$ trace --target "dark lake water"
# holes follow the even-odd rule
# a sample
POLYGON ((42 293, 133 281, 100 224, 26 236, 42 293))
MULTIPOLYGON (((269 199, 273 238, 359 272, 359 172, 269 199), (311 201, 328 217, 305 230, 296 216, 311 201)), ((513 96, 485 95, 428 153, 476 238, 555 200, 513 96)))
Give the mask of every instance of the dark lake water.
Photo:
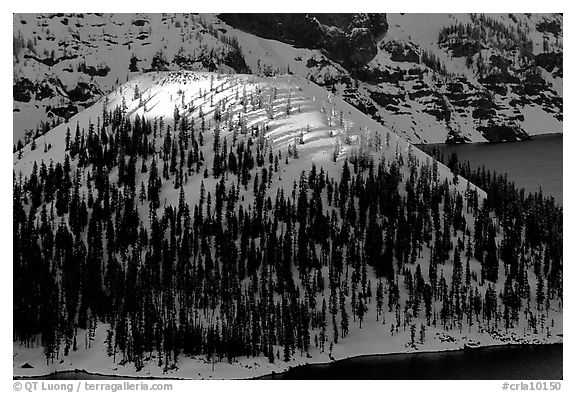
MULTIPOLYGON (((328 379, 358 379, 423 380, 430 379, 437 380, 454 379, 458 380, 479 379, 484 380, 489 379, 557 380, 563 378, 563 344, 551 345, 501 346, 485 348, 469 351, 462 351, 364 356, 338 361, 330 364, 295 367, 284 373, 265 376, 260 379, 313 379, 317 380, 328 379)), ((60 372, 39 379, 51 379, 68 380, 85 379, 89 380, 126 379, 121 377, 102 376, 79 372, 60 372)))
POLYGON ((335 362, 331 364, 296 367, 284 373, 265 377, 263 379, 371 379, 400 380, 430 380, 505 379, 509 380, 520 379, 536 380, 543 379, 563 379, 563 348, 561 344, 549 345, 510 346, 492 347, 469 351, 456 351, 429 353, 364 356, 335 362))
MULTIPOLYGON (((451 152, 457 152, 460 162, 469 161, 472 169, 484 165, 486 168, 501 174, 507 173, 510 179, 514 181, 518 187, 524 188, 529 192, 538 192, 540 188, 545 195, 553 196, 558 203, 563 204, 562 192, 563 188, 562 178, 563 170, 563 135, 559 134, 538 136, 529 141, 496 144, 484 143, 456 145, 439 144, 434 146, 440 148, 447 160, 451 152)), ((428 145, 420 148, 426 151, 433 145, 428 145)))

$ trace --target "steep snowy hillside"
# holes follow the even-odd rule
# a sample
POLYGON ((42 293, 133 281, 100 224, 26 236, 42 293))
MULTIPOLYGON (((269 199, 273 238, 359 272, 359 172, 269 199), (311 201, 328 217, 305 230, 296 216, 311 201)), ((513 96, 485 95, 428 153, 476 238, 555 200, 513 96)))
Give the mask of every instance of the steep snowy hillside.
POLYGON ((482 191, 457 174, 466 168, 445 167, 335 95, 299 76, 266 77, 180 71, 147 73, 131 79, 80 113, 35 139, 14 154, 14 375, 36 375, 72 369, 121 375, 232 378, 262 375, 302 363, 323 362, 363 354, 459 349, 466 345, 557 342, 562 334, 562 211, 549 200, 518 192, 507 179, 484 173, 472 174, 489 192, 482 191))
POLYGON ((14 142, 43 132, 86 107, 130 77, 151 70, 199 70, 227 72, 251 72, 257 75, 297 74, 329 89, 412 143, 507 141, 527 138, 534 134, 562 132, 562 65, 563 47, 561 15, 463 14, 279 14, 269 17, 257 14, 190 15, 126 14, 46 15, 14 14, 14 142))
MULTIPOLYGON (((523 138, 524 133, 531 135, 562 132, 562 17, 555 15, 521 15, 502 14, 472 15, 454 14, 405 15, 389 14, 390 30, 380 46, 396 48, 396 41, 409 46, 415 45, 425 55, 429 66, 435 61, 439 62, 440 77, 438 81, 428 80, 431 92, 420 94, 414 94, 416 102, 427 101, 427 97, 437 101, 437 108, 445 110, 444 123, 438 126, 440 134, 448 128, 447 139, 476 141, 489 140, 513 140, 517 137, 523 138), (557 30, 545 28, 546 21, 552 21, 557 30)), ((427 124, 436 124, 432 118, 418 120, 414 129, 425 128, 427 124)), ((435 114, 437 120, 443 117, 436 111, 429 111, 430 105, 422 111, 435 114)), ((385 52, 385 58, 391 55, 385 52)))
MULTIPOLYGON (((335 89, 351 103, 414 143, 509 141, 527 138, 531 135, 562 132, 562 16, 533 14, 387 14, 381 31, 377 34, 365 34, 358 47, 365 48, 355 64, 342 60, 333 48, 326 48, 327 64, 344 66, 346 72, 329 72, 332 76, 316 82, 335 89)), ((346 30, 358 23, 353 17, 348 27, 310 15, 306 17, 307 28, 300 31, 299 40, 275 33, 278 24, 287 23, 273 18, 261 18, 257 15, 232 14, 218 16, 228 23, 263 37, 287 41, 305 42, 310 30, 317 31, 319 36, 314 42, 332 39, 334 29, 339 32, 337 46, 342 50, 358 42, 354 35, 346 30)), ((363 25, 370 26, 370 22, 365 17, 363 25)))

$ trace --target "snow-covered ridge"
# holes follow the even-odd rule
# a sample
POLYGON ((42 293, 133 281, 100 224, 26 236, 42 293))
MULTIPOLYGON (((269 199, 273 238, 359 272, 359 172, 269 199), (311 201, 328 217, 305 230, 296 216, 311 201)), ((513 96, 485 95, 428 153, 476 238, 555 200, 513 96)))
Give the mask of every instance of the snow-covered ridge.
MULTIPOLYGON (((303 130, 304 139, 299 151, 304 167, 308 167, 311 160, 320 164, 332 162, 334 148, 338 144, 340 159, 357 150, 361 139, 367 135, 380 133, 383 139, 388 133, 392 147, 397 146, 403 152, 412 151, 421 161, 432 160, 429 156, 393 133, 391 129, 379 123, 348 103, 340 97, 297 75, 288 75, 272 77, 264 77, 247 74, 221 74, 198 71, 173 71, 169 72, 152 72, 136 76, 99 100, 93 105, 34 140, 35 149, 32 142, 13 154, 15 174, 29 176, 35 163, 63 162, 66 153, 65 139, 68 132, 73 135, 77 127, 84 132, 102 116, 103 111, 112 111, 116 108, 124 106, 127 114, 133 121, 136 117, 161 120, 167 125, 173 124, 175 108, 182 115, 191 119, 197 118, 200 111, 208 118, 213 117, 217 102, 235 102, 245 94, 264 94, 277 90, 274 119, 270 119, 264 107, 255 113, 242 116, 247 128, 258 127, 267 124, 271 130, 266 135, 275 150, 285 150, 299 140, 303 130), (284 113, 289 95, 292 109, 289 117, 284 113), (349 145, 345 140, 348 134, 351 140, 349 145), (341 117, 344 123, 340 124, 341 117)), ((442 174, 447 177, 451 176, 449 170, 440 164, 442 174)), ((394 159, 394 154, 382 152, 384 159, 394 159)), ((295 168, 292 175, 299 176, 301 169, 295 168)), ((209 119, 205 127, 214 127, 209 119)), ((459 184, 464 189, 464 181, 459 184)))
POLYGON ((80 111, 128 79, 147 70, 200 70, 228 72, 251 72, 257 75, 294 73, 328 88, 412 143, 507 141, 526 138, 534 134, 562 132, 562 15, 487 14, 487 19, 467 14, 387 14, 387 31, 378 37, 376 56, 361 70, 348 69, 317 49, 301 48, 241 31, 221 21, 216 15, 102 14, 77 14, 25 15, 14 14, 15 61, 14 86, 14 141, 22 139, 27 130, 35 130, 42 121, 44 130, 80 111), (478 40, 456 34, 447 36, 450 40, 439 42, 440 32, 459 24, 480 27, 490 34, 478 40), (522 49, 518 45, 520 32, 525 44, 531 46, 528 63, 522 60, 522 49), (497 38, 490 32, 510 28, 516 38, 497 38), (468 57, 462 55, 463 48, 473 48, 468 57), (439 61, 439 70, 430 60, 439 61))

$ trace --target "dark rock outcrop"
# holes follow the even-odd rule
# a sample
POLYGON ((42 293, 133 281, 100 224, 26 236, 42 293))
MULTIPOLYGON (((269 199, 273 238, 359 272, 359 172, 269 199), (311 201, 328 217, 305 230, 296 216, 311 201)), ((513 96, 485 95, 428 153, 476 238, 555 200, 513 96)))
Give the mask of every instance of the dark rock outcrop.
POLYGON ((84 63, 80 63, 78 69, 81 72, 93 77, 95 76, 104 77, 109 73, 110 69, 111 68, 106 65, 100 65, 96 67, 92 66, 88 66, 84 63))
POLYGON ((387 31, 388 25, 384 14, 295 14, 219 14, 220 19, 232 26, 265 38, 273 39, 297 46, 313 49, 324 49, 328 58, 341 64, 346 67, 361 67, 368 63, 377 54, 376 40, 377 36, 387 31))
POLYGON ((410 43, 403 43, 395 41, 389 41, 381 44, 381 49, 385 50, 391 54, 391 60, 397 62, 404 62, 419 63, 420 59, 419 52, 416 46, 410 43))
POLYGON ((48 106, 46 107, 46 111, 49 115, 51 114, 56 116, 57 117, 64 118, 65 120, 66 121, 78 113, 79 111, 78 107, 77 107, 72 104, 67 104, 69 105, 58 107, 54 107, 48 106))
POLYGON ((541 67, 549 72, 553 72, 557 68, 556 76, 563 77, 563 52, 549 52, 547 53, 540 53, 535 56, 534 60, 536 65, 541 67))
POLYGON ((544 33, 547 32, 553 34, 554 36, 558 36, 562 31, 562 23, 558 20, 553 19, 555 20, 546 20, 542 21, 536 25, 536 29, 540 32, 544 33))
POLYGON ((80 81, 75 88, 67 92, 69 97, 72 101, 79 102, 85 102, 90 100, 96 97, 99 97, 102 93, 96 85, 80 81))
POLYGON ((47 66, 52 67, 62 61, 75 59, 79 56, 76 55, 64 56, 56 58, 52 57, 40 58, 37 56, 31 54, 27 54, 23 57, 26 59, 31 59, 39 62, 47 66))
POLYGON ((480 131, 485 138, 490 142, 507 142, 521 140, 527 140, 532 138, 524 131, 522 129, 505 124, 499 124, 493 122, 485 126, 480 126, 476 128, 480 131))
POLYGON ((29 102, 35 89, 35 84, 28 79, 23 77, 15 82, 13 86, 13 100, 21 102, 29 102))

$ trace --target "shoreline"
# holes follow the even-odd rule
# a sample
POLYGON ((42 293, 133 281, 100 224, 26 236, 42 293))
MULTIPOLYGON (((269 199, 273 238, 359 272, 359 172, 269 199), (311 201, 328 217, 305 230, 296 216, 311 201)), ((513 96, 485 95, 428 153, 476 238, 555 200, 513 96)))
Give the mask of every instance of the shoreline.
MULTIPOLYGON (((203 379, 204 380, 252 380, 265 379, 272 376, 278 376, 289 372, 294 369, 315 366, 328 366, 339 362, 352 361, 356 359, 367 357, 377 357, 419 354, 424 354, 437 353, 467 351, 463 346, 458 348, 434 349, 426 349, 407 352, 373 353, 375 354, 359 354, 332 360, 328 362, 323 361, 315 362, 314 361, 293 365, 288 365, 283 371, 277 372, 273 371, 269 373, 256 376, 241 378, 190 378, 174 376, 155 376, 145 375, 139 376, 115 374, 107 374, 99 372, 93 372, 82 369, 59 370, 51 373, 46 374, 22 376, 23 375, 13 375, 13 380, 22 380, 43 379, 60 374, 75 373, 83 373, 91 376, 104 377, 109 377, 94 380, 113 380, 117 379, 136 380, 178 380, 183 381, 203 379)), ((469 351, 479 351, 493 348, 514 347, 534 346, 557 345, 563 345, 563 337, 560 333, 555 336, 559 341, 553 341, 551 337, 549 342, 512 343, 508 342, 485 344, 481 344, 477 347, 469 349, 469 351)))
POLYGON ((293 369, 312 366, 329 366, 336 363, 351 361, 362 358, 373 357, 390 357, 402 355, 433 354, 438 354, 452 352, 479 351, 496 348, 511 347, 538 346, 542 346, 563 345, 563 341, 557 342, 535 343, 507 343, 482 345, 468 350, 464 348, 457 348, 453 349, 449 348, 444 350, 422 350, 410 352, 399 352, 376 354, 371 354, 355 355, 329 362, 315 363, 311 363, 290 367, 281 373, 274 373, 248 379, 262 379, 274 375, 280 375, 288 372, 293 369))
POLYGON ((421 143, 413 143, 413 145, 421 150, 427 146, 442 146, 446 145, 451 146, 456 146, 479 145, 489 145, 510 144, 528 142, 536 140, 541 137, 548 137, 563 136, 565 132, 552 132, 548 133, 543 133, 531 135, 529 139, 524 139, 509 141, 497 141, 493 142, 487 141, 473 142, 451 143, 443 142, 421 143))

